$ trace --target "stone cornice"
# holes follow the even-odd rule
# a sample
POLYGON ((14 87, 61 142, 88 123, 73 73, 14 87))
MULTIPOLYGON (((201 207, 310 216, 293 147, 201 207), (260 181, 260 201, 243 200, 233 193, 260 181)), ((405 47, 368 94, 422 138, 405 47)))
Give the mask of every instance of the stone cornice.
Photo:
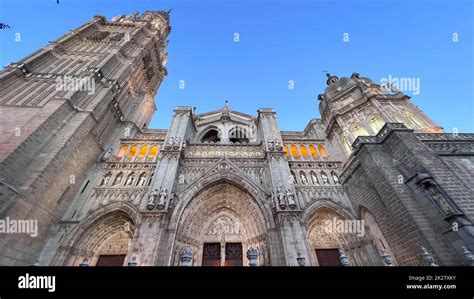
POLYGON ((415 136, 420 140, 424 142, 437 141, 459 141, 464 142, 462 141, 474 142, 474 133, 457 133, 459 134, 451 133, 416 133, 415 136))

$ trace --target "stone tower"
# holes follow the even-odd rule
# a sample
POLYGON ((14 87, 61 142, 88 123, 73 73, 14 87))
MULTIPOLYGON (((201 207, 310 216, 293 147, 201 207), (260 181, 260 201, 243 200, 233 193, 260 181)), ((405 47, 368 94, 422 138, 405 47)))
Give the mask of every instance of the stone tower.
POLYGON ((148 11, 140 15, 118 16, 109 21, 102 16, 96 16, 88 22, 47 45, 31 55, 6 67, 0 74, 0 127, 2 139, 0 150, 0 218, 23 219, 33 219, 38 221, 38 236, 33 238, 29 236, 8 234, 0 239, 0 265, 28 265, 36 261, 54 224, 62 217, 76 194, 91 188, 89 181, 85 180, 89 168, 100 159, 106 159, 121 138, 141 132, 149 123, 155 110, 154 95, 167 73, 165 66, 167 37, 170 32, 169 13, 162 11, 148 11))
POLYGON ((442 132, 442 128, 438 126, 422 111, 410 102, 410 97, 404 94, 391 85, 381 86, 370 79, 361 77, 356 72, 349 77, 340 78, 328 74, 327 87, 324 93, 318 96, 320 113, 323 122, 326 127, 326 134, 335 147, 341 148, 341 160, 346 160, 351 151, 351 145, 358 136, 372 136, 378 133, 385 123, 389 122, 398 123, 403 123, 417 132, 436 133, 442 132))
POLYGON ((447 134, 419 109, 409 102, 409 97, 389 85, 390 93, 370 79, 360 77, 358 73, 341 79, 328 74, 327 87, 324 94, 318 96, 322 120, 325 125, 327 137, 335 148, 339 147, 344 169, 340 176, 343 187, 359 217, 364 219, 364 214, 369 213, 378 225, 392 251, 397 252, 397 261, 404 265, 415 265, 419 263, 415 254, 421 246, 428 247, 439 262, 445 265, 458 265, 464 262, 462 247, 472 248, 474 241, 474 232, 472 218, 473 197, 471 175, 463 172, 465 168, 471 170, 474 162, 472 154, 473 134, 447 134))

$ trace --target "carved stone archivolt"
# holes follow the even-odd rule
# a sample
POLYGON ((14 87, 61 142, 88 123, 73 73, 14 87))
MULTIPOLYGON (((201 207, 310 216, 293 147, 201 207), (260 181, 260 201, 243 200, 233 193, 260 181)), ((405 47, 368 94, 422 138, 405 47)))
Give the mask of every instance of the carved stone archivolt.
MULTIPOLYGON (((170 227, 177 227, 176 238, 180 244, 193 246, 198 253, 202 252, 202 244, 206 242, 233 242, 242 243, 244 252, 248 247, 257 245, 263 247, 268 241, 267 233, 268 227, 271 223, 271 211, 250 194, 240 181, 236 179, 237 185, 233 180, 213 179, 211 174, 211 181, 194 185, 199 187, 189 194, 183 193, 183 197, 174 210, 170 222, 170 227)), ((216 175, 226 176, 218 168, 228 169, 229 164, 223 162, 216 169, 216 175)), ((202 254, 197 254, 195 264, 200 266, 202 254)), ((178 243, 176 249, 178 250, 178 243)))

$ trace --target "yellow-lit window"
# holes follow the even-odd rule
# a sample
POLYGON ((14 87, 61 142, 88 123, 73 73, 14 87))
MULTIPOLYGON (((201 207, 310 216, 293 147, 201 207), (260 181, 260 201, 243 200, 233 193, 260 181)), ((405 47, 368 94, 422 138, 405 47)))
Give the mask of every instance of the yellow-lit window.
POLYGON ((296 146, 294 145, 293 144, 290 148, 292 154, 294 158, 298 158, 299 156, 299 154, 296 146))
POLYGON ((287 157, 290 157, 290 154, 286 145, 284 145, 284 149, 283 147, 285 153, 287 157))
POLYGON ((382 128, 384 124, 384 122, 377 116, 373 115, 368 117, 368 123, 371 128, 374 132, 374 133, 378 133, 382 128))
POLYGON ((155 145, 153 146, 152 146, 149 154, 149 158, 154 158, 156 155, 158 151, 158 147, 159 146, 155 145))
POLYGON ((142 146, 138 155, 138 158, 142 158, 145 157, 148 150, 148 146, 144 145, 146 146, 142 146))
POLYGON ((306 158, 307 156, 308 158, 308 155, 306 147, 304 145, 300 145, 300 149, 302 156, 306 158))
POLYGON ((120 158, 124 156, 128 149, 128 145, 124 145, 120 147, 119 151, 117 156, 120 158))
POLYGON ((310 145, 309 148, 309 150, 313 158, 317 158, 319 155, 314 146, 312 145, 310 145))
POLYGON ((360 125, 358 124, 352 128, 352 131, 355 136, 355 137, 362 136, 367 136, 369 135, 366 129, 360 125))
POLYGON ((322 144, 319 144, 318 147, 319 152, 321 155, 321 156, 325 158, 328 157, 328 154, 325 148, 322 144))
POLYGON ((130 150, 127 157, 130 159, 134 157, 138 149, 138 148, 135 144, 130 150))

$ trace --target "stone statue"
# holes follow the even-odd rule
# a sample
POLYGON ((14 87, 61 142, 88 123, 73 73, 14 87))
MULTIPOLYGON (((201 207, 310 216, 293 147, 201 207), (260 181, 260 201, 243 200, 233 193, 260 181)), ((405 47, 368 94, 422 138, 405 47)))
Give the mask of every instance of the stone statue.
POLYGON ((306 185, 307 183, 308 185, 308 182, 305 174, 303 173, 301 173, 300 176, 302 183, 306 185))
POLYGON ((147 207, 148 210, 152 210, 155 206, 155 198, 157 197, 159 193, 158 189, 154 189, 153 193, 149 195, 147 206, 147 207))
POLYGON ((173 192, 170 193, 169 201, 169 205, 171 205, 176 198, 177 200, 177 197, 175 193, 173 192))
POLYGON ((129 186, 133 184, 134 176, 132 175, 130 175, 127 180, 126 185, 129 186))
POLYGON ((339 180, 336 174, 334 172, 332 175, 333 180, 335 184, 339 184, 339 180))
POLYGON ((271 197, 272 207, 272 208, 277 206, 276 197, 275 193, 272 192, 270 196, 271 197))
POLYGON ((185 180, 185 176, 182 174, 180 174, 179 177, 179 183, 180 185, 184 185, 186 183, 185 180))
POLYGON ((311 178, 313 182, 313 184, 315 184, 319 185, 319 182, 315 174, 313 173, 311 173, 311 178))
POLYGON ((164 189, 162 188, 160 193, 159 194, 159 199, 158 201, 157 208, 161 210, 162 209, 164 208, 166 199, 167 197, 167 190, 165 187, 164 189))
POLYGON ((139 180, 138 185, 139 186, 144 186, 144 185, 146 181, 146 175, 142 175, 139 180))
POLYGON ((323 171, 321 174, 323 182, 323 184, 329 184, 329 180, 327 176, 323 171))
POLYGON ((113 186, 119 185, 121 183, 122 177, 121 175, 118 175, 115 179, 113 183, 113 186))
POLYGON ((277 193, 276 193, 278 201, 278 205, 279 205, 281 209, 285 209, 286 207, 285 195, 282 191, 281 187, 277 187, 277 193))
POLYGON ((294 194, 292 193, 290 189, 287 189, 286 191, 286 195, 288 202, 289 207, 293 209, 294 208, 296 207, 296 203, 294 198, 294 194))
POLYGON ((107 161, 110 157, 112 155, 113 149, 111 148, 109 148, 105 153, 102 158, 102 161, 107 161))

